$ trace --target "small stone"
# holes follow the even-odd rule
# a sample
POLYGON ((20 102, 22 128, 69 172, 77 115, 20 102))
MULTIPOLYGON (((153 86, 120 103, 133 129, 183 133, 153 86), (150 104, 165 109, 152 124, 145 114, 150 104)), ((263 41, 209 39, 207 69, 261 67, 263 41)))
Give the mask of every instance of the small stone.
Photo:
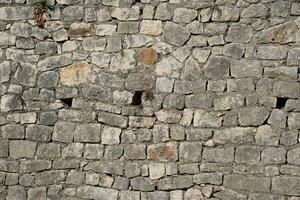
POLYGON ((206 63, 207 60, 211 53, 211 51, 209 50, 204 50, 199 48, 195 48, 193 51, 192 55, 201 63, 206 63))
POLYGON ((2 83, 6 82, 10 80, 11 71, 12 71, 11 65, 9 61, 5 61, 2 63, 0 63, 0 83, 2 83))
POLYGON ((64 9, 63 10, 63 20, 68 21, 81 21, 83 19, 84 11, 82 6, 69 6, 64 9))
POLYGON ((242 11, 241 16, 242 17, 248 18, 255 17, 266 17, 268 12, 268 11, 267 7, 263 4, 253 4, 249 6, 242 11))
POLYGON ((78 158, 82 157, 83 152, 84 144, 80 143, 72 143, 70 144, 69 144, 62 149, 62 158, 78 158))
POLYGON ((228 187, 234 189, 238 189, 251 191, 264 192, 268 192, 270 189, 270 182, 269 178, 263 177, 246 176, 238 174, 230 174, 224 176, 224 183, 225 187, 228 187))
POLYGON ((212 162, 227 163, 232 162, 234 159, 234 148, 232 147, 228 147, 224 148, 219 148, 209 149, 207 148, 203 150, 203 160, 205 160, 207 162, 212 162))
POLYGON ((39 70, 44 71, 54 69, 60 67, 62 67, 68 65, 72 63, 72 58, 71 54, 63 54, 61 55, 48 57, 43 60, 38 62, 38 66, 39 70))
POLYGON ((53 37, 54 41, 60 42, 68 40, 68 31, 64 29, 61 29, 53 33, 53 37))
POLYGON ((22 20, 28 20, 33 18, 33 13, 31 8, 27 7, 15 6, 17 7, 4 7, 4 6, 0 8, 0 20, 7 20, 13 21, 22 20))
POLYGON ((165 165, 162 163, 150 163, 149 166, 149 174, 150 174, 149 176, 151 180, 156 180, 162 178, 165 174, 165 165))
POLYGON ((300 191, 299 193, 300 178, 296 177, 281 176, 275 177, 272 180, 272 192, 280 194, 284 194, 291 195, 299 196, 300 191))
POLYGON ((205 34, 209 36, 225 34, 227 30, 228 26, 226 23, 207 23, 204 28, 204 34, 205 34))
POLYGON ((300 113, 293 113, 292 111, 288 117, 288 125, 290 128, 295 130, 300 129, 300 125, 299 123, 300 117, 300 113))
POLYGON ((156 84, 156 89, 158 92, 162 92, 171 93, 173 89, 174 81, 175 80, 171 80, 167 78, 158 78, 156 84))
POLYGON ((223 56, 210 56, 210 57, 205 66, 204 67, 204 73, 206 77, 211 78, 215 78, 228 77, 229 75, 229 71, 230 63, 229 59, 223 56))
POLYGON ((139 31, 139 23, 135 22, 119 22, 118 25, 118 33, 121 34, 129 34, 138 33, 139 31))
POLYGON ((224 46, 224 54, 229 57, 235 58, 236 59, 241 59, 245 52, 245 48, 243 44, 237 43, 230 43, 232 44, 228 44, 224 46))
POLYGON ((26 189, 24 187, 20 186, 9 186, 7 190, 7 193, 6 200, 26 200, 26 189))
POLYGON ((242 59, 240 60, 232 60, 230 70, 231 68, 231 74, 233 77, 240 78, 252 77, 256 77, 258 78, 262 76, 263 68, 262 63, 259 61, 242 59))
POLYGON ((162 28, 163 28, 162 22, 158 20, 142 20, 140 26, 140 33, 148 35, 156 36, 161 35, 161 34, 163 30, 162 28))
POLYGON ((170 6, 168 3, 162 3, 157 6, 154 18, 156 19, 165 20, 170 20, 172 18, 172 14, 170 6))
POLYGON ((179 78, 180 74, 180 72, 183 66, 181 62, 180 62, 172 56, 170 56, 168 57, 163 59, 159 62, 156 64, 156 68, 154 72, 158 75, 161 76, 167 76, 177 78, 179 78))
POLYGON ((51 143, 47 144, 42 144, 38 146, 36 155, 37 155, 38 158, 45 159, 52 159, 59 158, 61 155, 60 145, 58 144, 51 143))
POLYGON ((40 125, 28 125, 26 129, 26 139, 32 140, 34 141, 45 142, 49 142, 51 138, 51 136, 53 129, 54 128, 46 126, 40 125))
POLYGON ((241 147, 237 147, 235 155, 235 160, 237 163, 241 163, 253 165, 258 164, 260 160, 260 149, 259 147, 251 146, 239 146, 241 147))
POLYGON ((57 47, 56 43, 52 42, 40 42, 36 44, 36 46, 35 50, 37 54, 53 54, 57 53, 57 51, 58 47, 57 47))
POLYGON ((134 190, 143 191, 153 191, 155 186, 153 182, 149 179, 151 178, 145 177, 139 177, 131 179, 131 185, 134 190))
MULTIPOLYGON (((112 57, 110 65, 110 71, 115 72, 120 71, 124 73, 125 73, 129 70, 133 69, 135 67, 136 63, 135 55, 135 51, 130 49, 126 49, 120 52, 119 52, 112 57)), ((121 46, 117 49, 110 49, 114 51, 119 51, 121 48, 121 46)), ((119 44, 121 45, 121 41, 119 40, 120 43, 119 44)))
POLYGON ((287 162, 290 164, 295 165, 299 165, 300 161, 299 160, 300 157, 299 148, 295 148, 290 150, 289 150, 287 154, 287 162))
POLYGON ((31 28, 32 28, 29 24, 21 22, 15 22, 17 23, 13 23, 10 29, 12 34, 14 34, 25 38, 29 38, 31 33, 31 28))
POLYGON ((168 43, 172 44, 176 46, 183 46, 184 43, 189 39, 190 35, 190 33, 186 31, 183 27, 175 23, 171 22, 166 22, 163 33, 162 38, 162 39, 168 43))
POLYGON ((66 122, 57 122, 56 124, 55 122, 52 138, 54 141, 65 142, 72 142, 73 140, 73 135, 75 131, 75 124, 66 122))
POLYGON ((186 143, 181 143, 179 147, 179 157, 180 161, 187 162, 187 163, 192 162, 199 162, 201 159, 202 144, 198 142, 184 142, 186 143))
POLYGON ((210 112, 203 110, 196 110, 194 113, 194 125, 195 127, 199 127, 214 128, 221 127, 222 121, 222 117, 218 116, 218 113, 214 112, 210 112))
POLYGON ((158 56, 157 55, 156 51, 152 48, 143 48, 139 49, 139 50, 137 54, 137 60, 142 63, 146 65, 153 65, 156 61, 158 56))
POLYGON ((148 146, 147 151, 147 158, 151 160, 160 161, 174 161, 178 160, 177 146, 175 143, 169 142, 167 143, 153 144, 148 146))
POLYGON ((85 125, 80 125, 76 126, 75 132, 74 135, 74 141, 79 142, 94 142, 92 143, 100 142, 100 128, 101 128, 100 124, 83 124, 85 125))
POLYGON ((273 126, 279 128, 284 128, 286 127, 286 123, 287 115, 284 111, 276 109, 275 109, 273 110, 272 110, 271 114, 268 120, 268 123, 273 126))
POLYGON ((106 127, 103 129, 102 136, 102 144, 118 144, 120 143, 120 139, 121 129, 119 128, 110 127, 106 127))
POLYGON ((37 83, 38 81, 38 87, 45 88, 53 88, 57 86, 59 77, 57 73, 53 71, 46 71, 48 72, 44 72, 39 75, 38 79, 37 83))
POLYGON ((118 20, 125 21, 125 20, 127 21, 138 20, 139 18, 140 11, 138 6, 134 6, 130 8, 123 7, 125 8, 116 8, 112 9, 111 16, 118 19, 118 20))
POLYGON ((224 39, 228 42, 245 43, 249 42, 252 30, 251 26, 239 24, 233 24, 229 27, 227 37, 224 39))

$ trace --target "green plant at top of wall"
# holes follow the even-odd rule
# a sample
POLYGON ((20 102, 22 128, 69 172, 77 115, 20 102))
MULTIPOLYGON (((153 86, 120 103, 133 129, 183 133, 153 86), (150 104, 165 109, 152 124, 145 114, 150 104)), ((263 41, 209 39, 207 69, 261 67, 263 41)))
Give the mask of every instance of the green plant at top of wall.
POLYGON ((44 18, 44 14, 49 16, 50 18, 50 11, 54 10, 54 7, 48 4, 46 0, 39 0, 39 1, 33 4, 33 10, 36 22, 38 26, 38 27, 43 28, 45 27, 45 24, 46 20, 44 18))

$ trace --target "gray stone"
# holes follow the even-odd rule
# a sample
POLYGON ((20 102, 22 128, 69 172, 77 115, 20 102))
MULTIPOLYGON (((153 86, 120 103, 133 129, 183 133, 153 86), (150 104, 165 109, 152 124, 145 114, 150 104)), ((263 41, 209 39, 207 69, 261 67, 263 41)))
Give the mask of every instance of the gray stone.
POLYGON ((230 60, 227 58, 223 56, 210 56, 210 57, 204 67, 204 74, 207 78, 211 78, 213 79, 227 77, 229 76, 229 74, 230 60))
POLYGON ((218 113, 214 112, 209 112, 205 110, 196 110, 194 113, 194 126, 197 127, 214 128, 221 127, 222 123, 222 117, 219 116, 218 113))
POLYGON ((125 149, 124 155, 127 159, 132 160, 141 160, 146 158, 146 146, 143 144, 134 144, 127 146, 125 149))
POLYGON ((220 162, 225 163, 232 162, 234 159, 234 148, 228 147, 224 148, 217 148, 211 149, 205 148, 203 151, 203 160, 207 161, 208 162, 220 162))
POLYGON ((29 160, 25 161, 22 161, 20 164, 20 171, 21 173, 25 173, 38 172, 46 170, 51 168, 51 163, 50 161, 42 160, 29 160))
POLYGON ((163 200, 169 200, 169 194, 167 192, 159 191, 154 191, 156 192, 151 192, 147 193, 147 199, 150 200, 154 200, 158 199, 163 200))
POLYGON ((33 200, 37 199, 42 200, 47 200, 46 193, 46 187, 42 187, 38 188, 30 188, 28 191, 28 200, 33 200))
POLYGON ((284 111, 277 109, 273 109, 268 120, 268 123, 273 126, 279 128, 285 128, 286 126, 287 115, 284 111))
POLYGON ((0 110, 4 112, 17 110, 21 110, 23 108, 21 100, 18 96, 10 94, 5 94, 7 95, 3 95, 1 99, 0 110))
POLYGON ((189 39, 190 35, 190 33, 188 32, 181 26, 172 22, 166 22, 163 33, 162 38, 162 39, 168 43, 172 44, 176 46, 183 46, 184 43, 189 39))
MULTIPOLYGON (((170 56, 168 57, 163 59, 159 62, 156 65, 155 73, 160 76, 167 76, 177 78, 180 76, 180 72, 183 66, 181 62, 180 62, 172 56, 170 56)), ((162 77, 161 77, 162 79, 164 78, 162 77)))
POLYGON ((277 146, 279 142, 280 135, 282 131, 279 130, 281 129, 276 129, 268 125, 258 126, 257 132, 255 136, 256 143, 260 145, 272 145, 277 146))
POLYGON ((236 107, 240 107, 244 105, 244 100, 243 96, 239 95, 227 95, 229 96, 225 96, 218 98, 217 97, 214 101, 214 106, 215 110, 230 110, 236 108, 236 107))
POLYGON ((253 165, 258 164, 260 160, 260 149, 259 147, 251 146, 240 146, 242 147, 237 147, 235 155, 235 161, 238 163, 248 164, 253 165))
POLYGON ((213 100, 214 96, 212 94, 206 93, 204 94, 198 94, 194 95, 194 94, 186 96, 185 101, 185 106, 189 108, 209 108, 213 106, 213 100))
POLYGON ((288 117, 288 125, 290 129, 294 129, 295 130, 300 129, 300 125, 299 123, 300 117, 300 113, 292 112, 288 117))
POLYGON ((259 48, 258 46, 257 56, 258 58, 263 59, 271 60, 284 59, 286 57, 287 53, 287 48, 283 46, 260 46, 259 48))
POLYGON ((39 40, 44 40, 49 34, 49 32, 47 30, 36 27, 33 27, 32 29, 31 36, 39 40))
POLYGON ((154 18, 156 19, 163 20, 170 20, 172 18, 172 14, 170 5, 167 3, 162 3, 157 6, 154 18))
POLYGON ((276 81, 273 86, 273 92, 274 96, 283 97, 293 98, 297 98, 299 97, 300 87, 298 82, 288 81, 276 81))
POLYGON ((51 138, 51 136, 53 129, 52 127, 40 125, 28 125, 26 129, 26 139, 27 139, 40 142, 49 142, 51 138))
POLYGON ((6 82, 10 80, 11 71, 12 71, 11 65, 9 61, 5 61, 2 63, 0 63, 0 82, 2 83, 6 82))
POLYGON ((52 42, 40 42, 36 44, 36 48, 35 50, 37 54, 53 54, 57 53, 57 51, 58 47, 57 47, 56 43, 52 42))
POLYGON ((69 144, 62 149, 62 157, 65 158, 78 158, 82 157, 83 153, 84 144, 80 143, 71 143, 69 144))
POLYGON ((26 189, 23 187, 21 186, 17 186, 17 185, 15 186, 10 186, 8 187, 6 200, 26 200, 26 189))
POLYGON ((76 122, 89 122, 94 121, 96 117, 96 113, 94 112, 83 110, 76 110, 60 109, 58 113, 58 119, 63 121, 76 122))
POLYGON ((2 138, 7 139, 23 139, 25 135, 24 127, 18 124, 7 124, 3 126, 2 127, 1 132, 2 130, 2 138))
POLYGON ((119 159, 123 154, 124 148, 121 146, 114 145, 110 146, 107 146, 105 150, 105 154, 104 157, 110 159, 119 159))
POLYGON ((173 20, 175 22, 184 23, 188 23, 193 21, 197 16, 197 11, 195 10, 184 8, 177 8, 176 10, 175 8, 173 20))
POLYGON ((227 90, 230 92, 250 93, 253 93, 255 89, 254 80, 253 78, 243 78, 239 79, 228 79, 227 82, 227 90))
POLYGON ((59 144, 51 143, 47 144, 42 144, 38 146, 36 154, 38 158, 45 159, 52 159, 59 158, 61 155, 61 148, 59 144))
POLYGON ((204 34, 205 34, 209 36, 224 34, 226 33, 228 26, 226 23, 206 23, 204 29, 204 34))
POLYGON ((263 150, 261 156, 261 160, 263 164, 284 164, 286 161, 286 150, 283 148, 270 147, 263 150))
POLYGON ((279 177, 274 177, 272 180, 272 186, 271 191, 275 193, 282 194, 286 194, 290 195, 299 196, 300 186, 300 178, 296 177, 281 176, 279 177))
MULTIPOLYGON (((206 82, 205 80, 191 81, 181 81, 177 80, 179 81, 175 81, 174 92, 180 94, 189 94, 193 93, 204 92, 205 90, 206 82)), ((195 95, 193 96, 198 96, 196 95, 195 95)))
POLYGON ((15 75, 15 77, 21 84, 29 86, 34 86, 36 82, 37 69, 36 65, 32 65, 32 64, 27 63, 20 66, 19 66, 15 75))
POLYGON ((270 189, 270 180, 267 178, 263 177, 247 176, 236 174, 232 174, 228 175, 225 175, 224 178, 224 186, 227 187, 234 189, 238 189, 242 190, 262 192, 268 192, 270 189))
POLYGON ((50 111, 48 112, 44 112, 40 113, 39 119, 39 123, 45 125, 54 125, 57 120, 57 117, 56 112, 50 111))
POLYGON ((142 20, 140 26, 140 33, 148 35, 156 36, 161 35, 161 34, 163 31, 163 26, 161 21, 157 20, 142 20))
POLYGON ((287 154, 287 162, 290 164, 295 165, 299 165, 300 161, 299 162, 300 154, 299 148, 295 148, 290 150, 289 150, 287 154))
POLYGON ((242 17, 246 18, 257 17, 266 17, 268 13, 268 11, 267 7, 263 4, 253 4, 249 6, 242 11, 241 16, 242 17))
POLYGON ((60 67, 62 67, 68 65, 72 63, 72 55, 70 54, 63 54, 61 55, 48 57, 38 62, 38 68, 42 71, 44 71, 54 69, 60 67))
POLYGON ((0 20, 27 20, 32 18, 33 17, 33 13, 31 8, 27 7, 23 7, 17 6, 19 7, 1 7, 0 10, 0 20))
POLYGON ((14 36, 14 35, 3 32, 1 32, 0 35, 0 46, 14 46, 16 43, 16 36, 14 36))
POLYGON ((179 157, 180 161, 187 162, 197 162, 201 161, 201 158, 202 144, 198 142, 183 142, 185 143, 181 143, 179 147, 179 157))
POLYGON ((140 200, 140 193, 135 191, 120 191, 120 200, 140 200))
POLYGON ((1 140, 0 143, 0 158, 5 158, 9 156, 9 145, 8 140, 1 140))
POLYGON ((245 53, 245 46, 243 44, 237 43, 232 43, 230 44, 226 44, 224 47, 224 55, 237 59, 243 58, 242 57, 245 53))
POLYGON ((187 43, 187 46, 190 47, 203 47, 207 46, 207 39, 204 37, 200 35, 195 35, 197 36, 192 35, 187 43))
POLYGON ((138 33, 139 31, 139 23, 137 22, 119 22, 118 27, 118 33, 121 34, 129 34, 138 33))
POLYGON ((33 28, 29 25, 29 24, 21 22, 15 22, 17 23, 13 23, 10 29, 12 34, 14 34, 25 38, 29 38, 32 31, 31 29, 33 28))
POLYGON ((181 189, 185 189, 190 187, 193 185, 193 181, 192 176, 186 175, 180 175, 182 176, 167 177, 160 179, 157 186, 159 190, 170 190, 181 189))
POLYGON ((36 150, 36 143, 34 142, 29 141, 13 140, 15 141, 10 141, 9 147, 10 151, 10 157, 13 158, 17 159, 22 158, 33 158, 36 150))
POLYGON ((76 128, 74 134, 74 141, 79 142, 91 142, 95 143, 99 142, 101 138, 100 137, 100 128, 101 128, 100 124, 83 124, 85 125, 80 125, 76 126, 76 128))
POLYGON ((70 6, 66 7, 63 11, 64 18, 62 18, 66 21, 79 21, 83 19, 84 11, 82 6, 70 6))
POLYGON ((54 170, 50 171, 45 171, 40 173, 35 176, 35 184, 39 186, 44 186, 53 184, 57 184, 65 180, 66 176, 66 175, 65 171, 61 170, 54 170))
POLYGON ((253 107, 251 108, 244 108, 240 110, 238 114, 239 118, 239 121, 242 126, 255 126, 262 125, 269 116, 269 110, 263 107, 253 107))
POLYGON ((228 42, 245 43, 249 42, 252 30, 251 26, 240 24, 233 24, 229 27, 227 37, 224 39, 228 42))
POLYGON ((154 191, 155 187, 154 183, 147 177, 139 177, 131 179, 130 183, 132 187, 134 190, 143 191, 154 191))
MULTIPOLYGON (((53 37, 54 41, 60 42, 68 40, 68 31, 65 29, 61 29, 53 33, 53 37)), ((53 45, 53 50, 56 51, 54 46, 53 45)), ((51 44, 50 48, 52 46, 51 44)))
POLYGON ((222 173, 218 172, 214 173, 203 173, 197 174, 193 176, 193 182, 197 184, 208 184, 217 185, 221 185, 223 180, 223 176, 222 173))
POLYGON ((88 159, 99 159, 103 157, 104 148, 103 145, 97 144, 86 144, 85 146, 84 157, 88 159))
POLYGON ((140 11, 138 6, 133 6, 130 8, 123 7, 119 8, 113 8, 111 13, 111 17, 115 18, 121 21, 129 21, 138 20, 139 18, 140 11))
POLYGON ((109 37, 107 40, 106 52, 110 53, 114 52, 118 52, 118 51, 122 50, 122 41, 121 37, 117 36, 111 36, 113 37, 109 37))
POLYGON ((171 108, 180 109, 180 110, 184 108, 184 96, 179 94, 171 94, 167 96, 166 97, 164 101, 163 106, 163 107, 167 108, 171 108))
POLYGON ((246 127, 247 128, 240 127, 236 127, 234 128, 226 128, 222 130, 215 130, 214 137, 214 142, 217 144, 225 144, 229 143, 240 144, 251 142, 254 140, 255 130, 254 128, 246 127))
POLYGON ((240 59, 242 60, 232 60, 230 69, 231 73, 231 76, 238 78, 256 77, 258 78, 262 76, 263 67, 260 61, 252 60, 254 61, 250 60, 240 59))
POLYGON ((52 138, 54 141, 65 142, 72 142, 73 140, 75 129, 75 124, 67 122, 57 122, 56 124, 55 122, 52 138))
POLYGON ((239 19, 239 13, 235 8, 228 6, 218 6, 217 9, 214 9, 212 15, 212 21, 224 22, 231 21, 238 21, 239 19))

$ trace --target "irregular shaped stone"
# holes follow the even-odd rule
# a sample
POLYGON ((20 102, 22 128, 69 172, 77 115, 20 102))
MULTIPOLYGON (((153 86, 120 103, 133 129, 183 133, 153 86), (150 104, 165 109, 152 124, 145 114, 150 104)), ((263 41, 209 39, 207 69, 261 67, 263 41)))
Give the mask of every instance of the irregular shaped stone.
POLYGON ((174 109, 164 109, 160 110, 156 112, 155 113, 156 118, 157 116, 158 121, 165 123, 179 123, 181 119, 182 115, 183 114, 179 111, 174 109))
POLYGON ((237 147, 235 155, 235 161, 238 163, 242 163, 252 165, 258 164, 260 160, 260 149, 259 147, 251 146, 239 146, 241 147, 237 147))
POLYGON ((20 172, 23 173, 27 173, 43 171, 51 168, 51 163, 50 161, 42 160, 28 160, 26 161, 21 161, 20 166, 20 172))
POLYGON ((136 64, 135 57, 135 52, 136 51, 127 49, 115 55, 111 58, 110 68, 110 72, 111 71, 115 72, 120 71, 124 73, 134 68, 136 64))
POLYGON ((260 145, 269 145, 278 146, 279 142, 280 134, 281 136, 282 131, 279 129, 274 128, 268 125, 263 125, 258 127, 255 137, 256 143, 260 145))
POLYGON ((156 19, 165 20, 170 20, 172 17, 173 13, 172 13, 170 5, 167 3, 161 3, 157 6, 154 18, 156 19))
POLYGON ((69 6, 64 9, 63 10, 63 20, 68 21, 79 21, 83 19, 84 11, 83 7, 81 6, 69 6))
POLYGON ((46 194, 46 189, 47 191, 46 187, 42 187, 38 188, 30 188, 28 191, 28 200, 34 200, 36 199, 45 200, 47 199, 46 194))
POLYGON ((221 127, 222 121, 222 117, 218 116, 218 113, 214 112, 210 112, 203 110, 196 110, 194 113, 194 125, 195 127, 199 127, 214 128, 221 127))
POLYGON ((105 161, 101 160, 103 161, 90 162, 85 166, 84 170, 91 170, 100 173, 112 174, 121 176, 122 174, 123 176, 124 168, 124 163, 118 160, 112 161, 105 161))
POLYGON ((171 22, 166 22, 163 33, 162 38, 162 39, 168 43, 172 44, 176 46, 183 46, 185 42, 189 39, 190 35, 190 33, 186 31, 183 27, 175 23, 171 22))
POLYGON ((56 124, 55 122, 52 138, 54 141, 65 142, 72 142, 74 136, 73 136, 75 129, 75 124, 67 122, 57 122, 56 124))
POLYGON ((145 117, 133 116, 129 116, 129 127, 140 128, 152 128, 155 122, 155 118, 151 117, 145 117))
POLYGON ((204 28, 204 34, 208 35, 209 36, 224 34, 226 33, 228 26, 226 23, 207 23, 204 28))
POLYGON ((98 121, 102 123, 123 128, 127 127, 128 121, 127 117, 115 114, 104 112, 99 112, 98 115, 98 121))
POLYGON ((10 149, 10 157, 17 159, 22 158, 33 158, 34 155, 36 150, 36 144, 35 142, 27 141, 17 140, 13 140, 15 141, 10 141, 9 147, 10 149))
POLYGON ((268 11, 267 7, 263 4, 253 4, 249 6, 242 11, 241 16, 242 17, 248 18, 255 17, 266 17, 268 13, 268 11))
POLYGON ((197 11, 195 10, 184 8, 177 8, 176 10, 175 8, 173 20, 175 22, 184 23, 188 23, 193 21, 197 16, 197 11))
POLYGON ((80 125, 76 126, 75 132, 74 135, 74 141, 81 142, 91 142, 95 143, 100 141, 100 128, 101 128, 100 124, 83 124, 85 125, 80 125))
POLYGON ((154 184, 148 177, 139 177, 131 179, 131 185, 134 190, 143 191, 153 191, 155 189, 155 185, 154 184))
POLYGON ((251 26, 240 24, 232 24, 229 28, 228 30, 227 37, 224 39, 228 42, 245 43, 249 42, 250 41, 250 37, 252 32, 252 30, 251 26))
POLYGON ((66 176, 66 175, 65 171, 61 170, 53 170, 51 171, 47 171, 39 173, 35 176, 35 184, 39 186, 45 186, 51 184, 56 184, 60 182, 65 180, 66 176))
POLYGON ((17 186, 9 186, 7 190, 7 193, 6 200, 17 200, 15 199, 21 200, 25 200, 26 198, 26 189, 24 187, 16 185, 17 186))
POLYGON ((44 60, 38 62, 38 66, 39 70, 44 71, 54 69, 60 67, 62 67, 68 65, 72 63, 72 55, 70 54, 61 54, 63 55, 54 56, 45 58, 44 60))
POLYGON ((267 109, 263 107, 254 107, 252 108, 244 108, 240 110, 238 114, 239 118, 239 121, 242 126, 255 126, 262 125, 269 116, 270 113, 269 113, 268 109, 267 109))
POLYGON ((59 144, 51 143, 44 143, 38 146, 36 154, 37 158, 44 159, 50 159, 50 160, 58 158, 61 156, 61 148, 59 144))
POLYGON ((217 8, 213 10, 212 17, 211 16, 212 21, 222 22, 233 21, 238 21, 239 19, 239 13, 235 8, 228 6, 218 6, 217 8))
POLYGON ((212 79, 227 77, 229 76, 229 74, 230 60, 227 58, 223 56, 210 56, 209 60, 207 62, 204 66, 204 75, 208 78, 214 78, 212 79))
POLYGON ((10 29, 12 34, 14 34, 25 38, 29 38, 30 36, 32 27, 27 23, 19 22, 15 22, 17 23, 13 23, 10 29))
POLYGON ((300 113, 290 113, 289 117, 288 118, 288 126, 292 129, 297 130, 295 129, 300 129, 300 125, 299 123, 300 117, 300 113))
POLYGON ((152 48, 143 48, 139 49, 139 50, 137 54, 137 60, 142 63, 146 65, 152 65, 156 62, 157 58, 157 54, 155 50, 152 48))
POLYGON ((53 54, 57 53, 58 48, 56 43, 52 42, 40 42, 36 44, 35 52, 38 54, 53 54))
POLYGON ((91 68, 89 64, 85 62, 78 62, 80 63, 73 64, 60 69, 60 79, 61 83, 65 85, 70 86, 88 83, 92 81, 93 77, 91 70, 91 68))
POLYGON ((184 189, 189 188, 193 185, 193 181, 191 176, 187 175, 179 175, 181 176, 170 177, 166 177, 159 180, 158 185, 157 185, 159 190, 167 190, 184 189))
POLYGON ((286 161, 286 150, 284 148, 268 147, 262 151, 261 157, 261 161, 262 163, 267 165, 268 164, 284 164, 286 161))

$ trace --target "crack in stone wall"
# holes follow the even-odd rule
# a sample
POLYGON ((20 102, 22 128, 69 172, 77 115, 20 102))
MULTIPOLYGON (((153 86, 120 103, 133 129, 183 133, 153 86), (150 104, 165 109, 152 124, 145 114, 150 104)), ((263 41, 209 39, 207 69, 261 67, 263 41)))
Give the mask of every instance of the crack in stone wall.
POLYGON ((37 27, 31 6, 37 0, 0 0, 0 200, 78 200, 83 199, 106 200, 197 200, 201 199, 222 200, 300 200, 300 86, 299 82, 300 50, 300 2, 296 0, 47 0, 48 4, 55 6, 43 29, 37 27))

